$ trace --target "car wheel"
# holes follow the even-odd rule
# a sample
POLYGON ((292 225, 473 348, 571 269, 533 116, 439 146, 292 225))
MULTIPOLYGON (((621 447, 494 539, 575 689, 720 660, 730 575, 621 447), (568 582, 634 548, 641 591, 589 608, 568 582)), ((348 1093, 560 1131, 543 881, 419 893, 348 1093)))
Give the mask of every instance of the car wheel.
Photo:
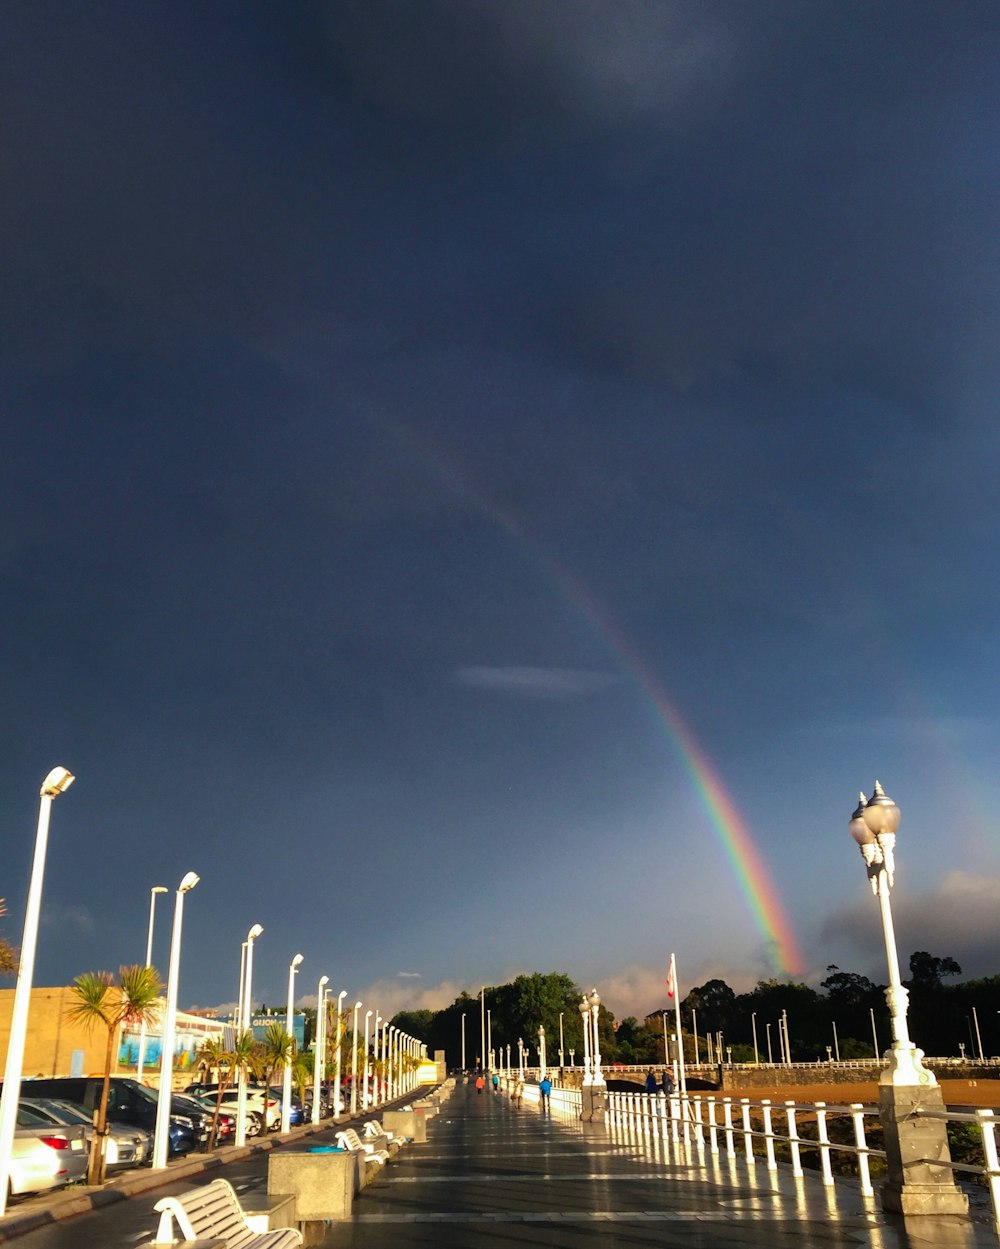
POLYGON ((247 1137, 255 1137, 260 1135, 262 1125, 260 1116, 255 1112, 251 1112, 247 1117, 246 1133, 247 1137))

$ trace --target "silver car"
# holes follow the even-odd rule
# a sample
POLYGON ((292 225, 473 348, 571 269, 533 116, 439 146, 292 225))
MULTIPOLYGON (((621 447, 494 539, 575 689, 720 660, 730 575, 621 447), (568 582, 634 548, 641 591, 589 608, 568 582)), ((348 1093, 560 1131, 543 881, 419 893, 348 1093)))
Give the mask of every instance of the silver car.
POLYGON ((88 1158, 85 1128, 79 1125, 54 1125, 28 1105, 19 1102, 10 1171, 10 1192, 14 1195, 44 1191, 82 1181, 86 1175, 88 1158))
MULTIPOLYGON (((109 1121, 105 1157, 106 1167, 110 1171, 143 1165, 152 1155, 152 1136, 147 1130, 126 1124, 109 1121)), ((21 1102, 56 1125, 83 1126, 87 1136, 88 1150, 94 1123, 90 1115, 75 1104, 59 1099, 46 1099, 22 1098, 21 1102)))

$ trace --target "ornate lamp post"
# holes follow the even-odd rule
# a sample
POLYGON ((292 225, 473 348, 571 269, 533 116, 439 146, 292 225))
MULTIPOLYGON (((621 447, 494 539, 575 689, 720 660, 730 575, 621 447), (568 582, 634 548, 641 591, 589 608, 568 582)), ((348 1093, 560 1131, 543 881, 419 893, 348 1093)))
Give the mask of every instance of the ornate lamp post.
POLYGON ((879 1079, 880 1113, 884 1131, 888 1179, 882 1189, 883 1207, 908 1215, 964 1214, 969 1206, 967 1196, 957 1188, 949 1165, 951 1161, 944 1120, 924 1116, 929 1112, 944 1113, 943 1097, 934 1075, 922 1065, 923 1054, 910 1040, 907 1021, 908 990, 902 985, 889 896, 894 882, 894 851, 901 812, 877 780, 870 800, 862 793, 848 829, 860 848, 872 893, 878 898, 889 977, 886 998, 891 1017, 892 1043, 879 1079))
POLYGON ((601 1071, 601 1060, 598 1023, 599 1019, 600 999, 598 992, 595 987, 591 992, 589 1002, 592 1013, 592 1084, 596 1086, 604 1086, 605 1081, 601 1071))
POLYGON ((547 1067, 546 1058, 546 1046, 544 1026, 540 1025, 538 1029, 539 1055, 539 1079, 542 1080, 546 1078, 547 1067))
POLYGON ((337 1003, 336 1046, 333 1109, 334 1120, 339 1119, 340 1111, 342 1072, 342 1003, 347 994, 347 990, 343 990, 338 993, 337 1003))
POLYGON ((583 1060, 584 1073, 581 1084, 588 1087, 591 1083, 590 1060, 590 1004, 585 994, 579 1005, 583 1036, 583 1060))

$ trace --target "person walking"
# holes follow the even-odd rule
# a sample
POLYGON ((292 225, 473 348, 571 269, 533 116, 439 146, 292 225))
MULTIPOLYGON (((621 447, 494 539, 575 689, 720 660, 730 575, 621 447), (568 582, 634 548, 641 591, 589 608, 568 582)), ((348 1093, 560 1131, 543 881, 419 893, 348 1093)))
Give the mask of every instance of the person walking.
POLYGON ((550 1098, 552 1086, 550 1079, 547 1076, 539 1082, 541 1109, 547 1112, 550 1108, 550 1098))
POLYGON ((485 1082, 482 1074, 479 1074, 475 1082, 477 1094, 481 1095, 485 1086, 485 1082))
POLYGON ((499 1077, 497 1073, 492 1074, 492 1086, 495 1093, 499 1090, 499 1077))
POLYGON ((653 1069, 650 1068, 645 1079, 645 1092, 648 1094, 654 1094, 658 1091, 656 1078, 653 1069))
POLYGON ((518 1078, 515 1083, 513 1092, 512 1099, 516 1107, 520 1108, 524 1090, 524 1083, 522 1079, 518 1078))

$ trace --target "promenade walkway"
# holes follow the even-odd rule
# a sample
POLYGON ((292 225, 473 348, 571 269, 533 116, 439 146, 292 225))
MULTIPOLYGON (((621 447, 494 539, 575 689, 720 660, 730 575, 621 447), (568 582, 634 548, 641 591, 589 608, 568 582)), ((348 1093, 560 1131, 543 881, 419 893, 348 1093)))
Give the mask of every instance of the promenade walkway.
POLYGON ((459 1084, 429 1124, 426 1144, 410 1144, 357 1201, 351 1221, 331 1227, 322 1244, 330 1249, 492 1249, 515 1244, 531 1249, 612 1249, 673 1246, 745 1249, 815 1246, 824 1249, 997 1249, 993 1228, 954 1219, 892 1224, 883 1216, 877 1199, 865 1200, 849 1182, 828 1190, 811 1174, 796 1182, 786 1168, 770 1174, 762 1164, 748 1172, 745 1161, 700 1164, 677 1156, 662 1139, 602 1125, 588 1125, 558 1111, 546 1112, 527 1102, 518 1110, 505 1097, 459 1084))

